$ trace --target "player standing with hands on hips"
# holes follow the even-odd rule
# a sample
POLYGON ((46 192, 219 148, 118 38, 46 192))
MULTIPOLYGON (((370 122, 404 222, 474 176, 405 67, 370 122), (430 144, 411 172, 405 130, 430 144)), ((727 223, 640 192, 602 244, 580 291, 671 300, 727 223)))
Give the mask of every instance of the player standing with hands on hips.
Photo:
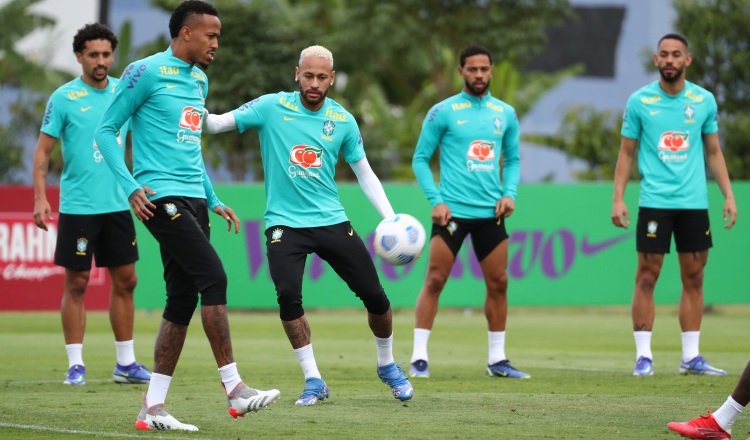
POLYGON ((130 64, 124 72, 112 103, 100 120, 96 138, 103 155, 128 196, 133 211, 159 243, 166 283, 167 299, 155 345, 155 362, 151 382, 136 422, 136 429, 147 430, 171 429, 197 431, 197 427, 179 422, 165 410, 164 403, 200 293, 202 323, 226 392, 228 409, 234 418, 267 406, 279 397, 279 390, 261 391, 253 389, 243 383, 234 360, 226 307, 227 278, 221 260, 210 242, 209 208, 227 221, 228 229, 239 233, 239 220, 232 209, 218 201, 206 172, 201 151, 201 122, 209 81, 203 70, 213 61, 221 30, 217 9, 204 1, 188 0, 177 6, 171 15, 169 26, 172 42, 168 50, 130 64), (129 118, 133 120, 133 177, 128 171, 121 157, 117 155, 116 128, 129 118))
POLYGON ((329 396, 329 389, 317 367, 311 342, 311 331, 302 304, 302 282, 307 255, 314 252, 329 264, 363 303, 368 312, 368 323, 377 344, 377 376, 390 387, 395 398, 404 401, 413 398, 413 388, 393 358, 392 310, 367 248, 348 220, 340 201, 334 179, 335 168, 340 152, 353 169, 365 194, 383 218, 393 217, 394 213, 380 182, 367 161, 358 125, 349 112, 326 95, 334 83, 333 56, 329 50, 321 46, 311 46, 301 52, 298 66, 295 70, 295 79, 299 84, 299 91, 264 95, 222 115, 208 115, 206 123, 206 132, 213 133, 237 129, 241 132, 251 129, 258 131, 263 162, 267 203, 265 214, 267 255, 271 274, 276 290, 282 324, 305 375, 305 388, 295 404, 301 406, 313 405, 329 396))
MULTIPOLYGON (((94 141, 94 128, 111 100, 119 80, 108 75, 118 41, 107 25, 89 24, 78 30, 73 42, 73 50, 82 68, 82 75, 59 88, 52 94, 47 105, 34 156, 33 178, 35 195, 34 218, 36 226, 47 231, 51 209, 46 197, 46 178, 50 155, 59 137, 62 144, 63 169, 60 184, 60 213, 54 262, 65 268, 65 281, 61 306, 61 316, 69 366, 64 385, 85 385, 86 369, 82 355, 86 318, 84 297, 89 282, 92 258, 95 254, 97 267, 107 267, 111 281, 109 316, 115 339, 117 361, 112 378, 117 383, 148 383, 151 375, 147 368, 136 362, 133 337, 134 315, 134 292, 137 282, 134 263, 138 258, 135 229, 126 197, 109 168, 105 164, 94 141)), ((116 153, 122 161, 127 122, 116 128, 116 153)))
POLYGON ((639 172, 642 176, 636 232, 636 246, 638 260, 632 304, 632 316, 636 353, 635 376, 649 376, 654 374, 651 338, 655 314, 654 291, 664 260, 664 255, 670 251, 671 238, 674 233, 682 283, 679 311, 679 320, 682 332, 682 361, 678 370, 680 374, 725 375, 726 371, 712 366, 700 355, 699 340, 704 301, 703 283, 704 271, 712 241, 708 212, 708 201, 705 168, 707 162, 725 199, 723 209, 725 228, 729 229, 736 223, 737 209, 718 135, 717 104, 712 93, 685 79, 685 71, 692 61, 687 40, 679 34, 667 34, 660 39, 653 59, 660 72, 660 79, 643 87, 629 97, 623 118, 622 137, 614 179, 614 190, 611 220, 616 227, 628 228, 630 216, 623 198, 637 147, 639 172))
POLYGON ((488 90, 492 74, 491 53, 482 46, 470 45, 461 52, 458 70, 465 83, 463 91, 433 106, 425 119, 415 151, 412 164, 417 179, 432 207, 432 228, 427 274, 417 300, 414 335, 414 346, 409 376, 429 378, 427 344, 438 310, 438 302, 456 257, 467 235, 471 234, 472 244, 483 273, 486 287, 484 309, 488 325, 488 364, 485 371, 488 376, 508 378, 530 378, 528 374, 513 368, 505 354, 505 335, 507 315, 507 286, 508 235, 505 224, 514 211, 516 192, 520 176, 519 141, 519 128, 515 110, 508 104, 491 96, 488 90), (439 144, 440 148, 440 190, 437 189, 429 163, 439 144))

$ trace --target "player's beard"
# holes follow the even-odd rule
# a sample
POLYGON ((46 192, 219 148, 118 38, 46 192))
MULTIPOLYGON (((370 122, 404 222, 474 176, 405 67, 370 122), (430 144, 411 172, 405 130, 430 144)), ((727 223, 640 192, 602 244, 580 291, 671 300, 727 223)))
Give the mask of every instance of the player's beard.
POLYGON ((309 92, 304 91, 300 85, 299 91, 301 99, 310 107, 314 107, 323 102, 327 96, 328 90, 323 91, 319 89, 318 92, 321 95, 314 101, 308 98, 307 93, 309 92))
POLYGON ((488 90, 490 83, 489 79, 485 84, 484 87, 480 89, 475 88, 469 81, 465 80, 465 85, 472 95, 477 96, 481 96, 485 94, 485 92, 488 90))
POLYGON ((674 73, 673 75, 669 76, 665 73, 664 68, 659 68, 659 71, 662 79, 667 82, 670 83, 676 82, 680 77, 681 79, 684 69, 685 68, 679 69, 675 68, 674 73))

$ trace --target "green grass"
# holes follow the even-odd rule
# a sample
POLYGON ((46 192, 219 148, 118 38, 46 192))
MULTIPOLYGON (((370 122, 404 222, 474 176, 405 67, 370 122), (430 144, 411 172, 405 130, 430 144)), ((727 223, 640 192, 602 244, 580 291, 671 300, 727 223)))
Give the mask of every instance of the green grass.
MULTIPOLYGON (((167 398, 167 409, 180 420, 198 426, 201 432, 137 432, 133 425, 145 386, 116 385, 110 380, 114 362, 114 343, 105 313, 89 313, 84 352, 88 383, 80 388, 61 385, 67 366, 59 318, 57 313, 0 313, 0 439, 69 439, 93 436, 102 438, 281 439, 291 438, 360 439, 679 439, 666 428, 667 421, 688 419, 719 407, 731 392, 749 357, 750 306, 721 306, 703 317, 701 351, 712 363, 731 372, 728 377, 684 377, 677 374, 680 358, 680 338, 675 306, 658 308, 653 343, 656 376, 644 378, 632 376, 634 349, 628 308, 510 308, 506 353, 517 367, 532 374, 531 380, 494 379, 484 376, 487 348, 486 323, 480 310, 441 310, 430 343, 430 379, 413 380, 416 397, 407 403, 397 402, 375 374, 375 348, 363 310, 308 310, 318 366, 331 390, 331 398, 316 407, 300 408, 293 405, 303 386, 303 376, 275 312, 229 312, 235 353, 241 375, 251 387, 281 389, 282 399, 268 409, 234 421, 227 413, 220 380, 198 317, 195 318, 167 398)), ((136 351, 139 361, 151 366, 153 343, 161 313, 138 312, 136 319, 136 351)), ((411 354, 413 310, 394 311, 395 357, 407 365, 411 354)), ((741 414, 733 429, 734 438, 745 439, 750 433, 750 417, 741 414)))

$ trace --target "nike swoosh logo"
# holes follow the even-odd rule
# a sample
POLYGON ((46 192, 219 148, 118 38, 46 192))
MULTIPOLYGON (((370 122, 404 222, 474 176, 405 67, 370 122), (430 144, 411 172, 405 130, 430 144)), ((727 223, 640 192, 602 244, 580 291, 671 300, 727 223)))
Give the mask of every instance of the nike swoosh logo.
POLYGON ((136 244, 136 240, 135 238, 132 242, 132 246, 135 246, 136 244))
POLYGON ((177 87, 177 85, 169 85, 169 84, 165 86, 169 89, 171 89, 177 87))
POLYGON ((661 112, 659 111, 650 111, 650 115, 653 116, 661 112))
POLYGON ((458 125, 462 125, 470 121, 466 120, 458 120, 457 123, 458 125))
POLYGON ((348 233, 349 236, 353 236, 353 230, 351 227, 348 233))
POLYGON ((710 227, 705 233, 707 236, 710 235, 710 227))
POLYGON ((91 109, 92 107, 90 106, 88 107, 82 107, 80 108, 81 112, 85 112, 91 109))
POLYGON ((292 118, 284 116, 283 119, 285 121, 291 121, 296 120, 296 118, 292 118))
POLYGON ((585 234, 583 238, 581 244, 580 249, 583 255, 594 255, 627 239, 634 233, 630 232, 613 238, 594 244, 590 243, 586 235, 585 234))

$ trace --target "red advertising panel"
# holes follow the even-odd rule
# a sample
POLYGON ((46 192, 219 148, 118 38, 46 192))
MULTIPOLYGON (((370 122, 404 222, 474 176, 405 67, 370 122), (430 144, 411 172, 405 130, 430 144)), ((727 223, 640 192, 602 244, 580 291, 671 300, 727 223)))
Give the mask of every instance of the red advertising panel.
MULTIPOLYGON (((52 220, 47 222, 48 231, 37 228, 32 218, 33 200, 33 190, 29 187, 0 186, 0 310, 59 310, 63 291, 65 270, 53 263, 59 214, 56 212, 59 192, 57 187, 48 189, 48 197, 53 208, 52 220)), ((109 287, 109 277, 106 269, 101 269, 93 266, 85 299, 87 310, 104 310, 108 309, 109 287)))

